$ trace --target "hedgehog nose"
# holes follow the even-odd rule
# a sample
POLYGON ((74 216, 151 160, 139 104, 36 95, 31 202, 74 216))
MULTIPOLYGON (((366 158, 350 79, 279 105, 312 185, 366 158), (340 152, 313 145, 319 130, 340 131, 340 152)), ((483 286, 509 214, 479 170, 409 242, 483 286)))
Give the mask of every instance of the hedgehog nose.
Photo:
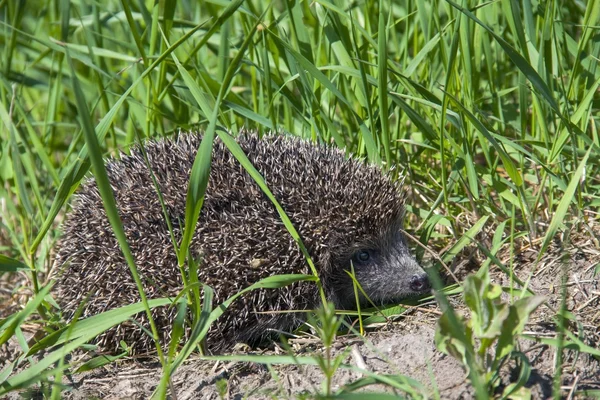
POLYGON ((425 273, 417 275, 413 275, 410 279, 409 285, 411 290, 417 292, 423 292, 430 288, 430 286, 428 278, 426 273, 425 273))

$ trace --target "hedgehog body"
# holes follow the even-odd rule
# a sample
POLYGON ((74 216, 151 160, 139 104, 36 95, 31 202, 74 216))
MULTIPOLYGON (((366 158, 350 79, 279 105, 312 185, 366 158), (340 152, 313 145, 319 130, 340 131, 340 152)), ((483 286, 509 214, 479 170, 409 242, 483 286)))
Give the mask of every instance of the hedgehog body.
MULTIPOLYGON (((353 283, 347 272, 353 266, 357 279, 371 300, 379 304, 423 293, 428 288, 426 274, 410 254, 400 232, 403 213, 401 188, 387 174, 356 159, 348 158, 339 150, 293 138, 270 136, 260 139, 255 134, 242 134, 236 140, 251 162, 261 174, 299 233, 317 269, 326 295, 340 309, 353 309, 356 305, 353 283)), ((263 278, 279 274, 310 274, 310 268, 298 246, 282 222, 273 204, 220 140, 216 139, 213 147, 211 172, 202 210, 190 247, 192 257, 199 260, 198 273, 200 282, 211 286, 215 292, 215 305, 263 278)), ((82 317, 88 317, 111 309, 141 301, 137 289, 109 223, 94 178, 82 184, 65 224, 55 263, 57 274, 56 298, 66 318, 71 319, 85 298, 82 317)), ((129 156, 107 162, 107 171, 127 238, 148 298, 175 297, 183 288, 180 270, 167 223, 147 165, 139 149, 134 149, 129 156)), ((253 345, 265 340, 272 332, 291 331, 301 324, 304 313, 275 313, 279 311, 315 309, 321 302, 315 282, 298 282, 282 288, 254 290, 240 297, 210 328, 207 345, 214 352, 229 351, 234 343, 243 342, 253 345)), ((175 237, 179 241, 183 232, 188 179, 202 137, 198 134, 181 134, 178 138, 151 141, 144 145, 149 164, 160 188, 175 237)), ((148 325, 145 314, 135 315, 140 325, 129 321, 107 331, 95 340, 102 350, 115 351, 120 340, 125 340, 137 352, 153 349, 152 339, 139 327, 148 325)), ((167 344, 177 307, 153 309, 153 317, 167 344)))

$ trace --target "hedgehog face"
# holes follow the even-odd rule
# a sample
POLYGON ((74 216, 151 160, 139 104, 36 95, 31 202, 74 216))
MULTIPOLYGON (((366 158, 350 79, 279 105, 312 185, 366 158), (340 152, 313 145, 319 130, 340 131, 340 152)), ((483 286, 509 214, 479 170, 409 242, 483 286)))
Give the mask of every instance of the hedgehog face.
MULTIPOLYGON (((371 301, 377 305, 381 305, 426 293, 430 288, 427 275, 410 253, 402 235, 397 232, 371 243, 354 245, 354 251, 348 256, 341 257, 335 263, 338 270, 350 271, 353 266, 355 277, 371 301)), ((335 300, 337 307, 349 309, 356 307, 356 302, 352 279, 344 272, 345 277, 338 275, 335 280, 335 300)), ((360 293, 360 303, 366 306, 371 305, 364 296, 360 293)))

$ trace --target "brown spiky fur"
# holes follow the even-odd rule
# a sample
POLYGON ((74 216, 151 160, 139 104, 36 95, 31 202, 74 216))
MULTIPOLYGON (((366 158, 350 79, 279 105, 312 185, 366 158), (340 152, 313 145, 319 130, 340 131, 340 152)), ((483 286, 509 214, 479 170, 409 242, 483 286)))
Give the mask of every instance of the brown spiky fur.
MULTIPOLYGON (((339 307, 353 305, 352 284, 345 271, 350 269, 350 261, 357 249, 382 247, 381 260, 399 260, 397 270, 386 265, 383 274, 374 268, 365 273, 362 284, 376 288, 367 293, 379 302, 416 294, 407 288, 406 277, 423 272, 412 260, 398 235, 402 216, 402 198, 399 186, 378 168, 344 156, 342 151, 292 138, 271 135, 260 140, 255 134, 239 135, 237 140, 249 159, 262 175, 300 234, 319 272, 327 297, 339 307), (395 286, 390 284, 379 294, 380 279, 403 281, 395 286), (389 246, 396 247, 393 257, 385 255, 389 246)), ((210 179, 202 211, 191 245, 192 254, 200 260, 198 279, 214 288, 217 304, 262 278, 278 274, 310 274, 308 264, 270 201, 218 138, 214 145, 210 179)), ((110 309, 140 301, 138 292, 106 216, 94 179, 90 179, 80 188, 66 222, 56 259, 57 281, 56 298, 68 320, 89 292, 92 296, 84 307, 82 317, 88 317, 110 309)), ((128 241, 149 298, 176 296, 183 287, 175 253, 159 200, 141 152, 135 148, 130 155, 107 162, 107 170, 128 241)), ((236 342, 258 343, 269 335, 270 330, 290 331, 301 323, 301 314, 258 314, 257 311, 303 310, 316 308, 320 302, 316 285, 311 282, 300 282, 284 288, 256 290, 237 300, 211 328, 207 345, 213 351, 226 351, 236 342)), ((160 187, 177 240, 181 238, 185 216, 186 195, 189 176, 201 138, 200 134, 181 134, 178 138, 150 141, 145 146, 149 162, 160 187)), ((128 322, 106 332, 96 339, 102 349, 114 351, 122 338, 138 351, 153 349, 152 339, 135 324, 128 322)), ((176 308, 161 307, 153 310, 153 315, 161 333, 168 339, 176 308)), ((135 318, 147 327, 147 321, 142 312, 135 318)))

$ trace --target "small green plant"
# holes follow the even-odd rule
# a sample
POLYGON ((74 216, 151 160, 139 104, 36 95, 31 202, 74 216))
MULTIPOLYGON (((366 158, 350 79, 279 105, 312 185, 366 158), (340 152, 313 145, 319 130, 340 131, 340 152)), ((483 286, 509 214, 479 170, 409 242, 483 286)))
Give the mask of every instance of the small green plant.
POLYGON ((464 301, 471 314, 470 320, 461 315, 455 320, 459 324, 452 323, 449 315, 452 310, 447 310, 439 320, 435 340, 438 349, 462 362, 468 370, 471 383, 477 380, 483 384, 489 395, 498 389, 500 382, 500 367, 510 359, 515 359, 520 369, 519 379, 505 388, 501 397, 505 398, 523 389, 530 375, 530 367, 528 359, 522 352, 515 350, 517 337, 522 333, 530 315, 545 299, 541 296, 530 296, 521 298, 511 304, 501 301, 502 288, 498 285, 490 283, 488 272, 484 270, 483 274, 469 276, 464 283, 464 301))
POLYGON ((220 399, 224 399, 227 398, 228 387, 228 383, 227 379, 222 378, 222 379, 217 380, 215 384, 217 389, 218 394, 220 399))
POLYGON ((342 322, 342 318, 335 313, 335 308, 331 301, 323 304, 320 308, 316 310, 316 316, 310 319, 310 323, 316 330, 318 335, 322 341, 325 348, 325 353, 315 355, 316 360, 325 377, 324 384, 324 389, 326 396, 331 396, 332 382, 333 376, 347 355, 347 352, 343 352, 334 357, 331 352, 332 345, 335 340, 338 331, 342 322))
POLYGON ((418 382, 406 376, 390 374, 377 374, 343 363, 351 351, 349 347, 334 357, 332 353, 332 347, 344 318, 337 314, 333 303, 327 302, 315 311, 315 315, 309 318, 309 322, 315 329, 325 348, 324 354, 317 354, 312 357, 324 375, 322 397, 317 396, 317 398, 343 398, 352 397, 359 389, 362 393, 355 395, 364 398, 397 398, 391 395, 364 391, 368 387, 374 385, 383 385, 394 390, 404 392, 414 399, 426 397, 426 389, 418 382), (333 376, 339 368, 356 370, 364 376, 346 384, 338 390, 332 390, 333 376))

